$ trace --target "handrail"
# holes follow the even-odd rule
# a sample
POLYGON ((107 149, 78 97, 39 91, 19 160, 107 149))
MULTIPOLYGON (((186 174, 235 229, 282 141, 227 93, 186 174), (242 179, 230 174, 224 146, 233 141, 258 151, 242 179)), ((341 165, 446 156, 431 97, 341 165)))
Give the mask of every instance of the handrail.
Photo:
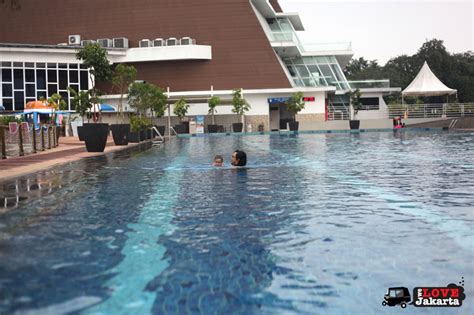
POLYGON ((151 129, 155 131, 158 135, 163 143, 164 141, 165 143, 165 139, 164 138, 159 131, 154 125, 151 129))
POLYGON ((175 127, 170 127, 170 131, 171 130, 175 133, 176 137, 178 134, 174 128, 175 127))

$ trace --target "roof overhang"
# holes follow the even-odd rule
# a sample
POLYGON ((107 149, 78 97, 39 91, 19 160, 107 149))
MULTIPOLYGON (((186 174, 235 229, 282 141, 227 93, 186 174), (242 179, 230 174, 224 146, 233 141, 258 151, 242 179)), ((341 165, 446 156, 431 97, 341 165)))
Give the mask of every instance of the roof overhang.
POLYGON ((251 0, 251 1, 255 7, 260 13, 263 17, 268 18, 280 18, 287 17, 290 21, 296 31, 304 31, 304 27, 302 23, 301 19, 298 13, 294 12, 276 12, 273 7, 268 0, 251 0))
MULTIPOLYGON (((212 60, 212 47, 207 45, 179 45, 177 46, 172 46, 141 48, 117 49, 107 49, 107 58, 113 63, 134 63, 156 61, 202 60, 212 60)), ((80 46, 64 46, 42 45, 0 44, 0 60, 5 61, 39 62, 64 63, 77 63, 76 54, 80 46)))

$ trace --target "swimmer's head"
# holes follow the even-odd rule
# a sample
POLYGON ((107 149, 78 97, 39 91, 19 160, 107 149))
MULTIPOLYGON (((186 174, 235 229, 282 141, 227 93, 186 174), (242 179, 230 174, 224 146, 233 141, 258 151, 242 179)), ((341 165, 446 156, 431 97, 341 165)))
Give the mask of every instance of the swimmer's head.
POLYGON ((215 166, 222 167, 224 163, 224 160, 222 156, 221 155, 217 155, 214 157, 213 164, 211 165, 215 166))

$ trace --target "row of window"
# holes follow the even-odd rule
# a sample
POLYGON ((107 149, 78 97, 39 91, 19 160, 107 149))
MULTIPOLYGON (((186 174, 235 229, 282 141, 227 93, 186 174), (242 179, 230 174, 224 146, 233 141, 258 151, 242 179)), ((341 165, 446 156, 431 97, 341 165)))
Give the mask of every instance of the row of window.
POLYGON ((307 87, 330 86, 334 86, 339 90, 346 90, 350 89, 346 79, 336 59, 332 56, 326 57, 308 57, 282 58, 296 86, 307 87))
POLYGON ((69 110, 75 110, 70 105, 71 95, 66 88, 70 87, 77 91, 89 89, 89 72, 84 66, 79 64, 53 63, 1 62, 0 67, 0 83, 1 81, 0 96, 1 104, 7 110, 18 111, 23 110, 27 102, 50 97, 55 93, 59 93, 68 105, 69 110))

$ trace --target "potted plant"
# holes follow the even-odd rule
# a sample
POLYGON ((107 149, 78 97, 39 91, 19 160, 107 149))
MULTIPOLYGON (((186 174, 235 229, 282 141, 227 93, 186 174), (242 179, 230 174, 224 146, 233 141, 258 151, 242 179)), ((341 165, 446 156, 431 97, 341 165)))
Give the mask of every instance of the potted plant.
POLYGON ((110 80, 112 72, 107 56, 107 51, 97 43, 93 43, 85 46, 76 53, 76 57, 78 60, 82 60, 83 64, 89 69, 90 79, 92 83, 92 88, 88 90, 89 101, 85 103, 89 108, 93 107, 92 113, 94 124, 84 124, 82 128, 84 139, 88 152, 103 152, 105 148, 109 131, 109 125, 104 123, 98 123, 100 120, 100 112, 96 112, 96 106, 92 106, 100 103, 99 98, 102 92, 95 87, 95 81, 106 82, 110 80))
POLYGON ((208 113, 211 114, 211 121, 212 123, 208 125, 208 132, 211 133, 216 133, 218 129, 218 127, 215 123, 215 112, 217 112, 215 108, 220 104, 220 98, 217 96, 213 96, 209 99, 208 104, 209 109, 208 113))
POLYGON ((135 82, 130 85, 128 93, 128 102, 131 107, 135 109, 137 114, 141 119, 141 124, 143 132, 145 136, 151 138, 152 133, 150 128, 153 124, 149 120, 144 118, 148 110, 151 110, 152 114, 156 115, 159 117, 163 116, 167 102, 167 98, 162 89, 151 83, 135 82))
POLYGON ((290 113, 294 116, 294 119, 288 122, 290 131, 298 131, 299 127, 299 123, 296 119, 296 114, 297 114, 302 110, 303 110, 305 106, 305 102, 303 100, 303 93, 301 92, 297 92, 292 95, 289 100, 287 104, 287 108, 290 113))
POLYGON ((233 96, 232 101, 233 108, 232 111, 233 112, 239 115, 241 119, 241 123, 234 123, 232 124, 233 132, 242 132, 243 128, 244 118, 244 114, 250 109, 250 105, 247 102, 242 96, 242 89, 235 89, 232 93, 233 96))
POLYGON ((182 125, 183 119, 186 115, 189 108, 189 106, 186 102, 186 98, 182 97, 174 104, 173 112, 179 119, 181 123, 182 124, 176 125, 175 125, 174 129, 178 134, 182 134, 186 132, 186 127, 183 123, 182 125))
POLYGON ((130 117, 130 131, 128 136, 127 137, 130 142, 136 143, 140 142, 140 136, 141 122, 141 118, 138 116, 137 116, 134 115, 130 117))
POLYGON ((84 117, 87 113, 89 109, 92 105, 90 105, 99 101, 98 99, 91 99, 90 91, 80 91, 78 92, 70 87, 68 89, 71 95, 72 95, 71 104, 77 113, 81 116, 82 120, 82 124, 77 126, 78 136, 80 141, 84 141, 83 129, 84 121, 84 117))
POLYGON ((125 93, 128 89, 131 84, 135 81, 137 72, 136 68, 133 66, 129 66, 122 64, 116 66, 113 76, 112 81, 113 86, 120 94, 118 108, 117 123, 110 126, 112 133, 115 145, 127 145, 129 141, 128 139, 128 135, 130 132, 130 124, 125 124, 124 118, 123 107, 123 98, 125 93))
POLYGON ((356 90, 348 92, 350 97, 350 101, 353 109, 353 114, 352 118, 349 122, 351 130, 355 130, 359 129, 360 123, 360 121, 356 119, 358 112, 358 111, 362 109, 361 94, 360 90, 356 88, 356 90))

